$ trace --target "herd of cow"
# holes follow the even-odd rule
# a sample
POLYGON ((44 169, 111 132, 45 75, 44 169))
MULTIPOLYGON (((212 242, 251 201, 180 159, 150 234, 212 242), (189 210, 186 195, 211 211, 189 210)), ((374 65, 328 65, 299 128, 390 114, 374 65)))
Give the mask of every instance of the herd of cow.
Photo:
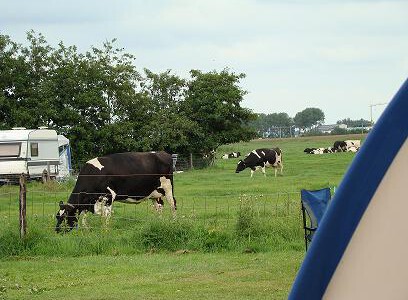
POLYGON ((345 141, 336 141, 333 146, 334 147, 320 148, 308 148, 304 149, 304 152, 308 154, 323 154, 327 153, 344 152, 357 152, 360 148, 360 140, 347 140, 345 141))
MULTIPOLYGON (((176 201, 173 188, 173 163, 172 156, 165 152, 130 152, 113 154, 89 160, 80 171, 74 188, 66 204, 60 201, 58 211, 56 216, 57 222, 55 230, 59 233, 62 229, 62 224, 66 222, 66 230, 71 230, 77 226, 79 215, 83 215, 82 222, 86 228, 86 213, 90 212, 104 216, 108 220, 111 214, 114 201, 137 204, 147 199, 151 199, 157 210, 161 211, 163 204, 163 197, 167 199, 174 215, 176 210, 176 201)), ((263 148, 253 150, 237 163, 236 174, 249 167, 252 176, 256 170, 261 170, 266 177, 265 168, 270 167, 274 168, 276 178, 278 169, 283 174, 283 163, 282 150, 278 148, 263 148)), ((357 151, 360 146, 360 141, 339 141, 334 143, 331 152, 349 151, 354 147, 357 151)), ((239 158, 240 152, 233 152, 221 158, 239 158)), ((322 148, 316 148, 306 153, 311 153, 322 148)))

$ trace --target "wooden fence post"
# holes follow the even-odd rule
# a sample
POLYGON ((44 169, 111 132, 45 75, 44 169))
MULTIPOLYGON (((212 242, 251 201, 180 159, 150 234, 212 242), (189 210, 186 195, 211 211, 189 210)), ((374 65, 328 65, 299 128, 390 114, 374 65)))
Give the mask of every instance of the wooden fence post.
POLYGON ((20 177, 19 183, 20 187, 19 200, 19 207, 20 233, 20 238, 22 239, 25 237, 26 233, 26 184, 25 175, 23 172, 20 177))
POLYGON ((194 168, 193 163, 193 155, 194 154, 190 153, 189 160, 189 165, 190 169, 193 169, 194 168))

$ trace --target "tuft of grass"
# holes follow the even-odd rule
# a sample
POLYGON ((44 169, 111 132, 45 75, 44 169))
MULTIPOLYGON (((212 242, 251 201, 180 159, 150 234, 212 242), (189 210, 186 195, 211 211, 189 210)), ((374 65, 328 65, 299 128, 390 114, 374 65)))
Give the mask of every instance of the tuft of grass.
POLYGON ((181 221, 177 220, 165 219, 153 219, 144 226, 140 234, 143 247, 147 250, 162 250, 175 251, 183 248, 193 236, 192 230, 192 226, 186 222, 181 221))
POLYGON ((2 229, 5 229, 0 234, 0 257, 17 256, 29 256, 35 253, 34 249, 43 242, 47 234, 39 228, 34 228, 28 232, 24 239, 20 239, 19 231, 15 229, 19 228, 14 225, 9 225, 2 229))

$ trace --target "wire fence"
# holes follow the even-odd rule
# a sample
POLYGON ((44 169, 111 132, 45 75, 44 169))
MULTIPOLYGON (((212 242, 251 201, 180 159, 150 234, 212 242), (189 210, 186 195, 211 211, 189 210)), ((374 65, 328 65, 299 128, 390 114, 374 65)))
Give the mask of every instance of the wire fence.
MULTIPOLYGON (((293 222, 294 218, 299 220, 299 226, 301 223, 300 194, 296 192, 282 192, 271 194, 237 194, 213 196, 177 196, 177 207, 176 216, 172 215, 169 203, 164 198, 164 205, 161 213, 156 210, 153 202, 148 200, 137 204, 114 202, 112 214, 109 223, 116 231, 130 224, 139 224, 155 218, 176 218, 200 223, 215 228, 232 229, 240 212, 244 210, 250 210, 255 217, 263 222, 278 218, 283 221, 293 222)), ((26 196, 26 209, 28 230, 32 221, 46 230, 55 229, 56 215, 59 210, 59 201, 68 199, 70 192, 66 191, 58 191, 32 190, 28 189, 26 196)), ((4 187, 0 193, 0 220, 7 223, 13 223, 19 219, 19 192, 15 189, 4 190, 4 187)), ((94 222, 89 226, 100 226, 100 216, 93 215, 94 222)), ((81 217, 78 224, 81 226, 81 217)), ((100 195, 92 195, 97 197, 100 195)))

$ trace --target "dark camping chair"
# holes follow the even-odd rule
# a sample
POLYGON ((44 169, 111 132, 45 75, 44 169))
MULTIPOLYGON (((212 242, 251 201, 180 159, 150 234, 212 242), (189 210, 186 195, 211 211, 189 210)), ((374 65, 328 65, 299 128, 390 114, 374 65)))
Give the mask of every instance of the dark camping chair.
POLYGON ((326 209, 331 198, 330 188, 326 188, 318 190, 309 190, 301 189, 301 202, 303 222, 305 242, 306 252, 308 248, 308 245, 312 240, 314 234, 318 227, 326 209))

